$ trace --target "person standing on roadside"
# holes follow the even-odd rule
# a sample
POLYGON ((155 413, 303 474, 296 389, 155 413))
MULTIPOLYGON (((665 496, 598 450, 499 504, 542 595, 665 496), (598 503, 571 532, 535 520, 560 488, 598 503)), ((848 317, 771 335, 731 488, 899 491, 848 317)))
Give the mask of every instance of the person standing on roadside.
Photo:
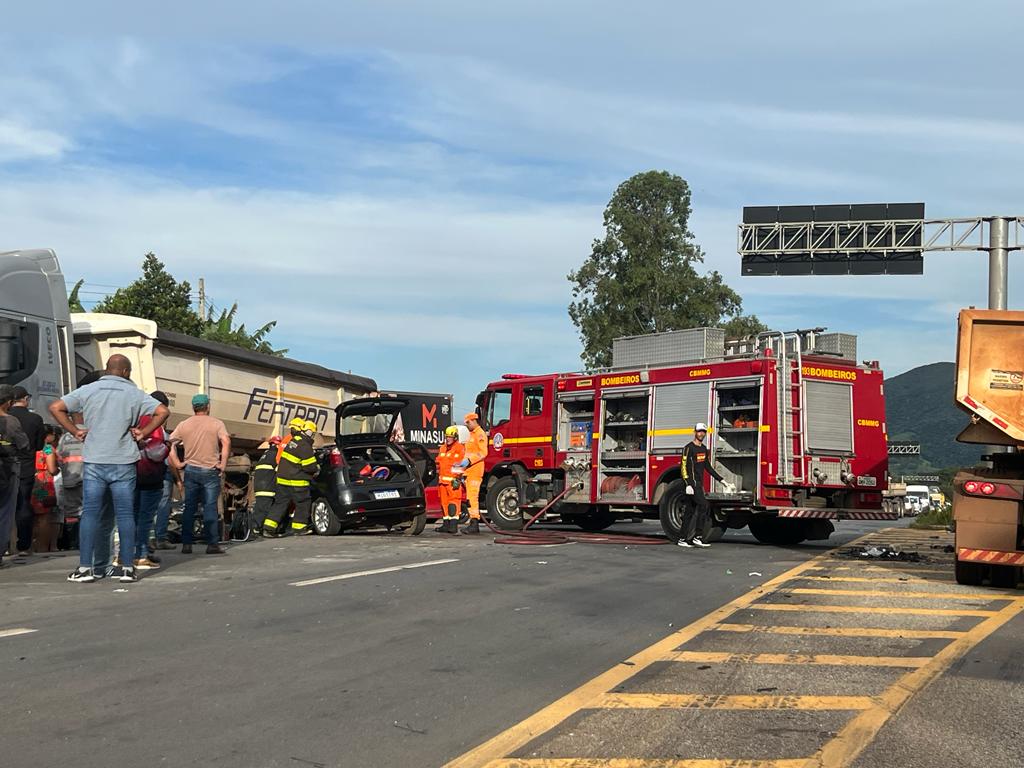
POLYGON ((465 458, 465 449, 459 441, 459 431, 457 426, 453 425, 446 428, 444 441, 437 451, 436 462, 438 477, 438 493, 442 511, 442 523, 433 530, 440 533, 458 534, 458 521, 461 513, 462 483, 461 472, 457 474, 453 468, 465 458))
POLYGON ((258 531, 262 531, 263 522, 273 505, 276 487, 276 475, 281 443, 281 437, 275 435, 270 437, 261 447, 264 451, 253 470, 252 477, 254 495, 253 520, 254 526, 258 531))
POLYGON ((708 430, 705 424, 697 423, 694 430, 694 439, 683 448, 680 467, 681 475, 685 485, 684 507, 679 538, 677 544, 681 547, 707 548, 711 546, 703 541, 703 533, 709 521, 709 507, 704 491, 704 477, 705 471, 731 491, 733 487, 731 483, 726 483, 723 478, 711 464, 709 448, 704 445, 708 430))
POLYGON ((28 439, 21 427, 20 423, 15 417, 8 415, 8 410, 14 400, 14 388, 9 385, 0 385, 0 566, 3 566, 3 557, 11 540, 18 497, 18 488, 20 476, 18 453, 27 447, 28 439))
POLYGON ((192 399, 193 415, 177 426, 170 436, 172 450, 180 443, 184 451, 184 482, 185 502, 182 523, 182 554, 192 554, 193 526, 200 502, 203 506, 203 516, 207 541, 206 554, 225 554, 226 550, 218 544, 220 539, 218 503, 221 493, 222 476, 230 454, 231 442, 225 424, 220 420, 210 415, 210 397, 205 394, 197 394, 192 399))
POLYGON ((461 529, 461 533, 471 535, 480 534, 480 492, 484 475, 485 461, 488 454, 488 434, 479 426, 479 416, 475 413, 468 413, 464 419, 464 423, 469 432, 469 438, 466 444, 464 458, 454 466, 463 468, 470 518, 469 524, 461 529))
POLYGON ((138 578, 133 562, 135 534, 134 497, 136 482, 136 464, 140 457, 139 444, 164 423, 170 414, 167 408, 141 390, 130 381, 132 369, 130 361, 123 355, 115 354, 108 359, 104 374, 98 381, 79 388, 50 405, 50 412, 59 425, 84 441, 83 508, 80 530, 80 565, 68 577, 69 582, 90 583, 96 580, 94 573, 94 549, 104 501, 110 497, 120 536, 119 581, 132 582, 138 578), (70 413, 83 413, 86 427, 74 424, 70 413), (144 428, 137 427, 143 415, 154 416, 144 428))
MULTIPOLYGON (((134 566, 141 570, 149 570, 159 568, 160 560, 148 551, 149 537, 164 491, 164 483, 167 472, 167 460, 169 453, 167 438, 162 426, 151 434, 141 445, 141 456, 137 466, 137 481, 135 497, 136 531, 136 543, 134 561, 134 566)), ((152 397, 165 406, 169 406, 169 400, 166 394, 159 390, 151 393, 152 397)), ((145 426, 152 417, 144 415, 140 421, 140 427, 145 426)))
POLYGON ((31 501, 36 473, 36 455, 43 447, 46 437, 45 424, 40 416, 29 409, 30 394, 23 386, 14 386, 14 400, 8 412, 12 416, 18 420, 28 440, 28 446, 18 453, 19 469, 19 484, 16 514, 17 537, 16 548, 19 557, 28 556, 32 553, 33 532, 35 516, 31 501))
POLYGON ((313 533, 309 526, 311 503, 310 484, 320 471, 313 446, 317 426, 313 422, 294 419, 290 423, 291 440, 283 446, 277 468, 274 500, 263 523, 263 537, 276 538, 287 534, 301 536, 313 533), (282 530, 290 505, 294 505, 293 518, 289 529, 282 530))

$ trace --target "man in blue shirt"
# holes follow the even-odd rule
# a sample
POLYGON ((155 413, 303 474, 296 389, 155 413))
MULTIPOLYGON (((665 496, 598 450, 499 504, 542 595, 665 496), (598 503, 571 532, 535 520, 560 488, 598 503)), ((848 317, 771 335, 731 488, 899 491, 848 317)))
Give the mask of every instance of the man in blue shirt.
POLYGON ((141 456, 138 444, 164 423, 169 415, 169 409, 130 382, 131 362, 122 355, 112 355, 108 361, 103 375, 98 381, 76 389, 50 406, 50 411, 57 423, 83 441, 83 504, 80 528, 80 565, 67 579, 73 582, 89 583, 96 580, 93 572, 95 539, 103 503, 109 494, 117 521, 120 543, 120 582, 132 582, 138 579, 133 563, 136 536, 134 510, 136 464, 141 456), (70 413, 82 413, 87 428, 73 424, 70 413), (137 426, 142 415, 153 415, 143 429, 137 426))

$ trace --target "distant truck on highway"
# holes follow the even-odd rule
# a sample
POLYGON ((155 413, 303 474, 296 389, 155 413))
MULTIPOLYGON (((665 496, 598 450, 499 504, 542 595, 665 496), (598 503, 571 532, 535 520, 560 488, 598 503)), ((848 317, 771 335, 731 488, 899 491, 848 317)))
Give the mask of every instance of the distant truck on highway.
POLYGON ((994 586, 1013 587, 1018 583, 1024 563, 1024 395, 1024 312, 1016 311, 967 309, 959 312, 955 402, 971 415, 971 422, 956 439, 962 442, 993 446, 989 468, 977 467, 963 470, 954 477, 953 512, 955 524, 956 578, 960 584, 980 584, 987 578, 994 586))

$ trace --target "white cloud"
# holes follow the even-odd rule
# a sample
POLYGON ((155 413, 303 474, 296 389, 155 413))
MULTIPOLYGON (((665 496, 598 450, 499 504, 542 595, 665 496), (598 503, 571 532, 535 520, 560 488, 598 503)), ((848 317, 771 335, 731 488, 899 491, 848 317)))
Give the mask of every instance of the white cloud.
POLYGON ((73 146, 70 139, 54 131, 33 127, 15 119, 6 119, 0 116, 0 163, 14 161, 37 160, 58 160, 73 146))

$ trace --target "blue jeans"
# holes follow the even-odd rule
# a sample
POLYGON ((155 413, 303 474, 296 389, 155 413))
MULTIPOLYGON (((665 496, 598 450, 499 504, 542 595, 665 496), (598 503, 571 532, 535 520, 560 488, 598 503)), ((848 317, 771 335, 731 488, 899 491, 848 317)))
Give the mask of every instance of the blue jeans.
POLYGON ((154 536, 159 541, 167 541, 167 530, 171 511, 174 480, 169 471, 165 478, 161 497, 157 511, 156 519, 155 532, 154 536))
POLYGON ((119 534, 119 559, 122 566, 131 567, 136 539, 134 504, 136 469, 134 464, 103 464, 86 462, 84 466, 83 483, 83 507, 80 528, 80 567, 93 568, 98 531, 102 514, 103 502, 110 497, 119 534))
POLYGON ((148 556, 148 540, 155 516, 163 494, 163 486, 155 489, 136 489, 135 496, 135 510, 136 532, 135 559, 141 559, 148 556))
MULTIPOLYGON (((93 568, 96 573, 105 573, 112 565, 112 553, 115 519, 113 507, 109 495, 101 506, 100 515, 97 525, 93 548, 93 568)), ((81 538, 81 525, 78 533, 81 538)))
POLYGON ((218 500, 221 490, 221 476, 217 470, 186 466, 184 473, 185 499, 182 527, 182 545, 191 545, 193 541, 193 522, 201 502, 203 507, 203 517, 208 546, 219 543, 219 529, 218 500))

